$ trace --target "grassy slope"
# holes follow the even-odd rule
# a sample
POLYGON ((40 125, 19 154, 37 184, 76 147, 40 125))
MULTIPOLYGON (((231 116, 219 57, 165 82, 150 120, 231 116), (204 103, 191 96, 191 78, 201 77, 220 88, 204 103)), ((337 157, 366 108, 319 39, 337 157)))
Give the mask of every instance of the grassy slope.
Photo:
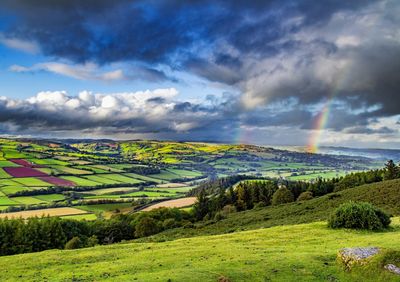
POLYGON ((142 240, 153 240, 157 241, 178 238, 195 236, 220 234, 224 233, 283 225, 305 223, 317 221, 326 220, 336 207, 342 203, 351 200, 369 202, 377 206, 394 215, 400 215, 400 179, 365 185, 358 187, 327 195, 304 202, 298 202, 277 206, 273 206, 236 213, 229 215, 228 218, 215 223, 212 222, 196 224, 196 228, 183 228, 168 230, 164 232, 142 240))
POLYGON ((40 253, 19 255, 0 258, 0 276, 3 281, 105 281, 169 281, 216 281, 221 275, 233 281, 338 281, 394 281, 398 281, 396 276, 385 271, 359 272, 345 273, 335 260, 337 251, 341 248, 355 246, 376 246, 400 250, 400 223, 398 217, 392 222, 393 229, 382 233, 344 230, 329 230, 323 222, 299 225, 283 226, 224 235, 206 236, 159 243, 140 243, 118 244, 78 250, 66 251, 51 250, 40 253))

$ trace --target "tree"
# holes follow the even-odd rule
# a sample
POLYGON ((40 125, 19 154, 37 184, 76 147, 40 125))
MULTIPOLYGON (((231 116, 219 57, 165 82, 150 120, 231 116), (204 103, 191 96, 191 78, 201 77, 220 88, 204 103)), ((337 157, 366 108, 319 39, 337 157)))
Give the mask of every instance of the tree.
POLYGON ((276 205, 293 202, 294 200, 294 196, 292 192, 284 186, 280 188, 273 194, 272 201, 272 205, 276 205))
POLYGON ((155 234, 159 232, 159 227, 156 220, 150 217, 146 216, 142 218, 141 218, 135 228, 135 236, 139 238, 149 236, 155 234))
POLYGON ((384 178, 385 180, 389 180, 399 178, 399 167, 395 165, 396 164, 392 161, 394 160, 390 160, 386 163, 385 167, 384 178))
POLYGON ((197 220, 202 220, 209 212, 209 200, 204 189, 202 189, 198 195, 197 200, 197 201, 194 206, 194 212, 197 220))

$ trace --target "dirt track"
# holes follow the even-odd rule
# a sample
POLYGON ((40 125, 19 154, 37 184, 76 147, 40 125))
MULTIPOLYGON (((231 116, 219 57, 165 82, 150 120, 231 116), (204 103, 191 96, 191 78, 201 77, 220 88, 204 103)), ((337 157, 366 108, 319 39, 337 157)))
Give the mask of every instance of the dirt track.
POLYGON ((142 210, 145 211, 150 211, 157 208, 164 207, 174 208, 174 207, 178 208, 185 207, 192 205, 196 202, 197 198, 195 197, 186 197, 188 198, 183 198, 161 202, 148 207, 142 210))

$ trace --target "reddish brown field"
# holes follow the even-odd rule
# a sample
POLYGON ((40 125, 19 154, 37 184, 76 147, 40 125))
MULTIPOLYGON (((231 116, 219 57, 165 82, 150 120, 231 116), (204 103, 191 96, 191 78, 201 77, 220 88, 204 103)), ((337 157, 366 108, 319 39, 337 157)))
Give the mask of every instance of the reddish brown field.
POLYGON ((57 177, 51 176, 48 176, 44 177, 38 177, 39 179, 51 184, 55 185, 56 186, 75 186, 75 183, 71 181, 65 180, 57 177))
POLYGON ((48 176, 46 173, 36 170, 30 167, 5 167, 4 170, 5 171, 10 175, 17 178, 26 177, 43 177, 48 176))

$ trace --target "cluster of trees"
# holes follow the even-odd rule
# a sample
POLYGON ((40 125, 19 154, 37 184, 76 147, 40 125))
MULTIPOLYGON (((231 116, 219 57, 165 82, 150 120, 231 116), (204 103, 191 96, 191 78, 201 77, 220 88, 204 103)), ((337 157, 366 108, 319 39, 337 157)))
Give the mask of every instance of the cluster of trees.
POLYGON ((110 219, 99 219, 95 221, 82 221, 63 219, 53 217, 31 218, 26 220, 20 219, 0 219, 0 255, 9 255, 21 253, 42 251, 49 249, 71 249, 92 246, 98 244, 108 244, 152 235, 167 229, 183 226, 191 226, 193 218, 190 213, 176 209, 161 208, 150 212, 130 214, 126 215, 121 214, 114 216, 110 219))
POLYGON ((221 217, 221 213, 233 210, 241 211, 251 209, 256 206, 263 206, 274 205, 292 202, 296 200, 301 201, 308 200, 316 197, 366 184, 378 182, 385 180, 400 178, 400 166, 395 165, 393 161, 388 161, 384 169, 353 173, 345 176, 331 179, 319 179, 313 182, 299 181, 271 180, 245 181, 245 176, 237 176, 225 178, 208 182, 199 186, 197 189, 191 192, 197 192, 198 200, 194 208, 196 220, 209 219, 216 217, 221 217), (232 183, 236 183, 242 181, 234 188, 232 183))

